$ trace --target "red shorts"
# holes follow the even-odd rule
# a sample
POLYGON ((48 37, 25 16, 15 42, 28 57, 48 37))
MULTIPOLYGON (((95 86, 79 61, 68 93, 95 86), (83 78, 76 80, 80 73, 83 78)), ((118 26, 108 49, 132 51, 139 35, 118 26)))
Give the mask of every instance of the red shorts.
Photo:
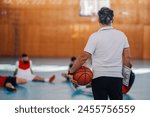
POLYGON ((11 83, 14 87, 15 86, 17 85, 16 81, 16 77, 7 76, 9 77, 5 76, 0 76, 0 87, 5 87, 6 82, 7 83, 11 83))
POLYGON ((0 76, 0 87, 4 87, 5 83, 7 79, 7 77, 5 76, 0 76))

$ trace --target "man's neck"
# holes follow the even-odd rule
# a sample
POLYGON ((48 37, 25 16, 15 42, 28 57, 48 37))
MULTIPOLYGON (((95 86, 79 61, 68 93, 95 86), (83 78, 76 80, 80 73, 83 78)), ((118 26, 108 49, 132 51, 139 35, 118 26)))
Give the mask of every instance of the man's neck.
POLYGON ((100 24, 100 27, 103 28, 110 26, 113 26, 110 24, 106 25, 100 24))

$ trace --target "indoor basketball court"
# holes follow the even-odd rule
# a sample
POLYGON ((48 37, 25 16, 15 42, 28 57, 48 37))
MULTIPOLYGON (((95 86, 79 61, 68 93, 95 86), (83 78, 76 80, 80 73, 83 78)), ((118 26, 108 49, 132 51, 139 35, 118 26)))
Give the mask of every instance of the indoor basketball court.
MULTIPOLYGON (((123 95, 123 100, 150 100, 150 63, 150 28, 149 7, 150 3, 149 0, 78 0, 1 0, 0 3, 0 75, 9 76, 13 76, 16 66, 16 62, 23 53, 27 53, 32 62, 32 67, 33 73, 42 77, 47 81, 50 76, 55 75, 55 79, 52 83, 46 82, 35 82, 29 81, 25 84, 16 86, 16 92, 10 92, 4 88, 0 88, 0 100, 93 100, 93 96, 91 87, 81 86, 76 87, 61 74, 63 73, 68 73, 70 58, 74 56, 78 57, 83 50, 87 42, 90 35, 100 29, 97 13, 101 7, 108 7, 114 10, 115 17, 114 15, 113 27, 117 28, 125 33, 129 41, 132 59, 132 69, 135 74, 135 80, 129 92, 123 95)), ((88 67, 91 68, 90 62, 87 62, 88 67)))

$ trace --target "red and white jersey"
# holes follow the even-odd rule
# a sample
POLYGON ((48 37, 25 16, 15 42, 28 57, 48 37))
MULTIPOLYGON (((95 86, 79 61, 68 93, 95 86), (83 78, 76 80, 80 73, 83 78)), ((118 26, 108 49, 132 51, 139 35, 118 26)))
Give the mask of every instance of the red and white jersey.
POLYGON ((31 67, 29 66, 33 64, 32 63, 30 60, 25 64, 21 59, 19 62, 18 60, 18 64, 17 62, 19 68, 25 70, 29 68, 31 67))
POLYGON ((16 66, 18 70, 16 76, 16 77, 23 78, 30 80, 31 80, 36 76, 31 73, 32 62, 30 59, 26 64, 21 60, 20 60, 16 62, 16 66))
POLYGON ((0 76, 0 87, 4 87, 5 82, 7 78, 6 76, 0 76))

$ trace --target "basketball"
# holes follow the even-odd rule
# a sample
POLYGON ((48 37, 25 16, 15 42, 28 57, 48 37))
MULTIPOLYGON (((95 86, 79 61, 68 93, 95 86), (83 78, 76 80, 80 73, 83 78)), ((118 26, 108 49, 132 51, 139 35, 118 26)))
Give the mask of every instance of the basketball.
POLYGON ((77 80, 78 85, 86 85, 90 83, 93 77, 93 73, 92 72, 88 67, 83 66, 81 67, 74 73, 73 78, 76 82, 77 80))

